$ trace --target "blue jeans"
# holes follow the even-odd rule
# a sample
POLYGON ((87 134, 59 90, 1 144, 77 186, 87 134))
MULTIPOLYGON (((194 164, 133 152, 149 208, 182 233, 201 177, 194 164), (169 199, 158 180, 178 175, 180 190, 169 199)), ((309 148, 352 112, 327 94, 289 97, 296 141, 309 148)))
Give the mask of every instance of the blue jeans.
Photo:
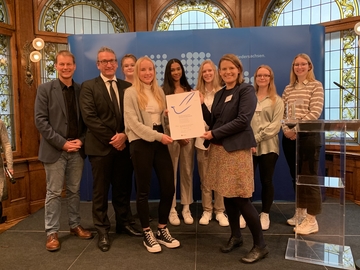
POLYGON ((46 188, 47 188, 45 204, 45 230, 48 235, 55 232, 58 232, 60 228, 60 223, 59 221, 61 213, 61 195, 64 185, 64 181, 66 181, 66 191, 67 205, 69 220, 69 224, 70 228, 74 228, 80 225, 80 217, 79 213, 80 201, 80 183, 82 175, 84 162, 83 158, 80 156, 79 152, 68 153, 63 151, 59 159, 54 163, 44 163, 44 166, 46 174, 46 188))

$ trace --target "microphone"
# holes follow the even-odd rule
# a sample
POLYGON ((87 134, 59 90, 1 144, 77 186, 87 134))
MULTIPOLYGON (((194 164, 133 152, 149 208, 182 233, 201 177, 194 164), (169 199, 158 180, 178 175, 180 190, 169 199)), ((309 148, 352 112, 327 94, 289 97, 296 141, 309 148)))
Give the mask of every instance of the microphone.
POLYGON ((338 83, 334 81, 333 83, 340 88, 344 90, 346 90, 346 88, 338 83))

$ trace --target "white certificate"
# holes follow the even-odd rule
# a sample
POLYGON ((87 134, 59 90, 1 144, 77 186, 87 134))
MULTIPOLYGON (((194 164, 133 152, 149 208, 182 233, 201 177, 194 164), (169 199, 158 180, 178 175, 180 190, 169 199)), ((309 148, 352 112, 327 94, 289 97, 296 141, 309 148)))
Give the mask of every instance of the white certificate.
POLYGON ((171 138, 174 140, 194 138, 199 137, 205 133, 205 128, 201 106, 200 97, 198 91, 187 92, 178 94, 168 95, 166 97, 170 129, 171 138))

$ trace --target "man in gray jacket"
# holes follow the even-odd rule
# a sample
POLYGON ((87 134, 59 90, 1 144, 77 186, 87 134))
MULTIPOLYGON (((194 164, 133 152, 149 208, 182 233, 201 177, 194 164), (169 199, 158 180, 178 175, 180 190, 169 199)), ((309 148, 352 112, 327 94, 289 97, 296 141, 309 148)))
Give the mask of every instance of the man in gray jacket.
POLYGON ((69 219, 70 233, 84 239, 88 239, 92 238, 92 233, 81 226, 80 221, 79 209, 80 205, 80 184, 83 168, 85 155, 82 146, 84 141, 86 129, 81 116, 78 99, 79 99, 80 86, 73 81, 73 75, 76 68, 75 59, 73 55, 68 51, 59 51, 56 56, 55 65, 58 75, 58 79, 42 84, 38 88, 35 103, 35 123, 37 128, 41 135, 39 154, 39 160, 43 162, 46 174, 46 189, 47 187, 45 206, 45 229, 47 236, 46 249, 50 251, 55 251, 60 249, 60 243, 58 239, 58 232, 60 227, 61 201, 61 195, 65 180, 66 186, 66 193, 69 219))

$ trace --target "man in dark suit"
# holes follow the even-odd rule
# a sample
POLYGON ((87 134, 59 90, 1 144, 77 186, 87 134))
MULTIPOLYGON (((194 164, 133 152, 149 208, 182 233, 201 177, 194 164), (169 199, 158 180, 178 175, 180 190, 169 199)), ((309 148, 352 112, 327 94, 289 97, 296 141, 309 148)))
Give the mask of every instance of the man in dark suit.
POLYGON ((94 181, 93 186, 93 221, 99 235, 98 244, 99 249, 104 252, 109 250, 110 244, 108 233, 111 225, 107 214, 108 206, 108 194, 111 183, 112 189, 112 203, 115 211, 116 227, 116 232, 119 233, 123 231, 130 235, 141 236, 143 235, 131 225, 128 220, 133 168, 130 158, 128 141, 124 131, 123 104, 124 91, 132 84, 116 78, 116 71, 118 67, 117 59, 115 53, 111 48, 103 47, 98 51, 97 60, 97 67, 100 71, 100 76, 83 83, 80 95, 80 107, 84 121, 88 129, 87 130, 85 141, 85 152, 89 157, 92 168, 92 172, 94 181))
POLYGON ((41 135, 39 154, 39 160, 43 162, 46 174, 47 191, 45 205, 45 230, 47 234, 46 250, 53 251, 60 249, 60 244, 58 238, 58 233, 60 226, 59 220, 61 211, 61 195, 64 185, 64 179, 66 182, 66 193, 69 219, 70 233, 84 239, 88 239, 92 238, 91 232, 82 228, 80 221, 79 209, 80 205, 80 184, 83 168, 85 155, 82 146, 84 141, 86 129, 82 119, 79 107, 79 101, 80 86, 72 80, 73 74, 76 68, 75 59, 73 55, 68 51, 58 51, 55 61, 55 67, 58 73, 58 79, 42 84, 38 88, 35 103, 35 123, 37 128, 41 135))

